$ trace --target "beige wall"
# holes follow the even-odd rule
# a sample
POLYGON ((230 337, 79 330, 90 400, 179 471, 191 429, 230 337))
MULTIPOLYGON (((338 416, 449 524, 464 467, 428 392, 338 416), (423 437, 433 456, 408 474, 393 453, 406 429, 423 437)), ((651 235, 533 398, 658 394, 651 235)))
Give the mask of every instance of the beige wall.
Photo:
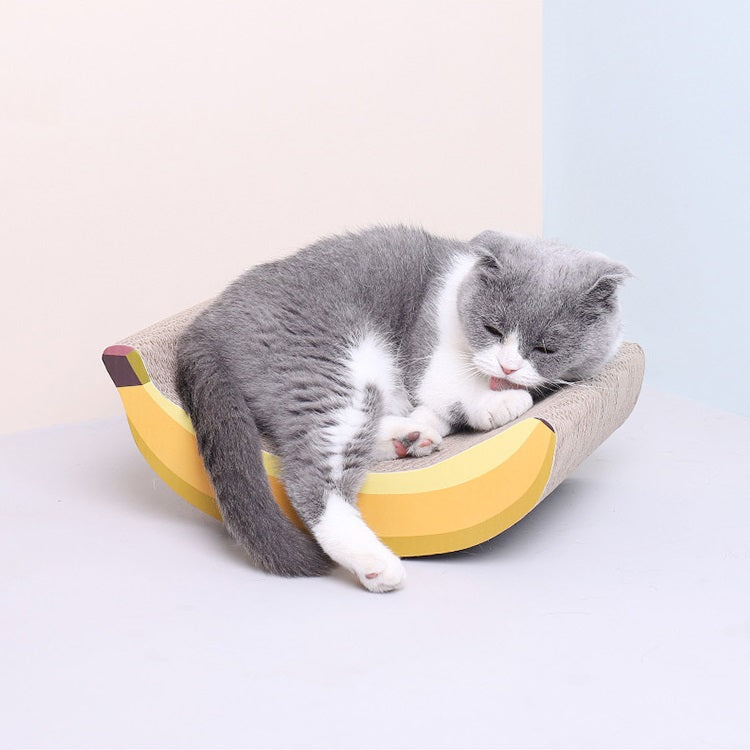
POLYGON ((287 253, 319 235, 378 222, 405 221, 464 238, 487 227, 541 231, 541 1, 515 0, 503 2, 269 2, 5 2, 0 5, 0 247, 2 251, 2 432, 120 414, 120 403, 99 359, 102 348, 128 333, 211 295, 249 265, 287 253))

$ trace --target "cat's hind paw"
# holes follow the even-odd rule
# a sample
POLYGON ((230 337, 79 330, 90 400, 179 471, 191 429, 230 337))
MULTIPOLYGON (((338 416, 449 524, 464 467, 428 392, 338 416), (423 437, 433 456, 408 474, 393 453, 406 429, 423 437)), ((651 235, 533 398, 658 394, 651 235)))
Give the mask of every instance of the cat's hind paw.
POLYGON ((340 495, 332 491, 326 498, 324 511, 317 523, 310 527, 313 535, 326 553, 335 561, 353 573, 364 587, 371 592, 386 592, 400 588, 404 584, 406 575, 401 561, 374 533, 365 523, 357 509, 340 495))
POLYGON ((394 449, 398 457, 402 458, 410 455, 415 456, 426 455, 434 451, 439 449, 439 443, 436 444, 432 438, 425 435, 420 431, 415 430, 401 437, 393 439, 394 449))
POLYGON ((387 554, 358 559, 355 568, 355 572, 363 586, 371 592, 382 593, 399 589, 404 586, 406 579, 406 574, 401 560, 387 549, 387 554))
POLYGON ((383 460, 388 459, 425 456, 441 448, 442 438, 437 432, 413 421, 407 417, 397 417, 385 416, 381 422, 378 439, 377 458, 383 460))

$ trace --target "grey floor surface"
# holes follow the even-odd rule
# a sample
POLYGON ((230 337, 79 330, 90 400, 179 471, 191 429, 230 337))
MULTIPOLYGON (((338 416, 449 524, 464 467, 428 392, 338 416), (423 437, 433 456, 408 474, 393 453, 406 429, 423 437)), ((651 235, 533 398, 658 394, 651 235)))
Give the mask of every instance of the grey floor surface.
POLYGON ((358 589, 343 572, 319 580, 281 580, 253 570, 227 540, 220 525, 183 502, 154 475, 137 452, 123 417, 0 438, 0 639, 0 747, 229 748, 750 747, 750 420, 647 390, 631 419, 534 512, 498 538, 466 553, 407 562, 408 588, 395 594, 373 595, 358 589))

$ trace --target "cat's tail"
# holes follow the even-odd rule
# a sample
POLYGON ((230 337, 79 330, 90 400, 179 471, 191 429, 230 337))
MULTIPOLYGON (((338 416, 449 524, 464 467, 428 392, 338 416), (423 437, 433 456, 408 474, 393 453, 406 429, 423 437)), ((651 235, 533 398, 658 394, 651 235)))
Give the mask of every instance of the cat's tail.
POLYGON ((212 483, 225 526, 236 541, 244 548, 254 564, 263 569, 282 576, 319 576, 329 571, 334 564, 313 538, 294 525, 283 513, 273 497, 262 460, 260 435, 251 411, 239 387, 226 373, 214 352, 192 350, 189 357, 178 357, 177 383, 178 391, 195 428, 199 451, 212 483))

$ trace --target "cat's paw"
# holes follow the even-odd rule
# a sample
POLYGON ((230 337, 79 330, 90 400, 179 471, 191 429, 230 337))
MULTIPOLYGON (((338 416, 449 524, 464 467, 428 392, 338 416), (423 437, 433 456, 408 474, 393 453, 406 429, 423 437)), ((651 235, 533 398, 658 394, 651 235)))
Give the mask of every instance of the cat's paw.
POLYGON ((406 575, 402 561, 385 546, 380 554, 363 555, 354 560, 354 571, 363 586, 372 592, 382 593, 402 588, 406 580, 406 575))
POLYGON ((440 449, 441 445, 441 440, 440 436, 435 434, 421 426, 418 430, 414 430, 391 441, 397 457, 402 458, 409 456, 421 457, 440 449))
POLYGON ((366 589, 373 592, 385 592, 399 588, 405 583, 405 572, 401 561, 374 533, 365 523, 357 509, 336 493, 330 493, 326 498, 325 509, 318 522, 311 527, 313 535, 328 556, 355 575, 366 589))
POLYGON ((485 431, 495 429, 514 420, 531 408, 533 401, 531 394, 527 390, 513 389, 499 391, 493 391, 489 393, 478 403, 473 405, 473 409, 467 410, 467 416, 472 428, 485 431))
POLYGON ((409 417, 385 416, 380 423, 376 452, 376 458, 382 460, 409 457, 421 457, 441 449, 442 437, 437 431, 415 421, 409 417))

